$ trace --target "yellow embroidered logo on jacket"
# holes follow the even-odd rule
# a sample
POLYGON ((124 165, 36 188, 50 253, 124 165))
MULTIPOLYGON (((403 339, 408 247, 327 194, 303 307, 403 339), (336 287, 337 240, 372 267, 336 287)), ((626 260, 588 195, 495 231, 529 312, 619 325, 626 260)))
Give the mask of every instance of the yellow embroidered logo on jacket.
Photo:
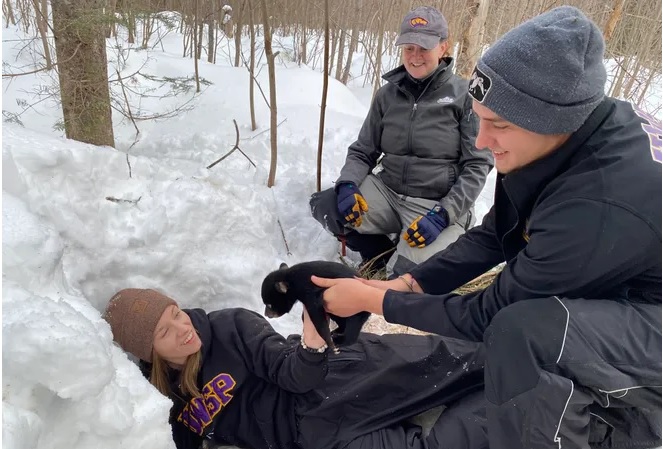
POLYGON ((525 224, 522 235, 523 238, 528 244, 530 240, 529 229, 529 218, 527 218, 525 222, 525 224))
POLYGON ((221 373, 208 382, 201 390, 202 397, 192 398, 177 418, 178 422, 181 422, 193 431, 199 435, 203 435, 204 430, 213 420, 216 415, 229 403, 233 396, 231 392, 234 388, 236 384, 235 380, 229 374, 221 373))
POLYGON ((419 27, 428 25, 428 21, 425 19, 421 17, 415 17, 410 20, 410 25, 413 27, 419 27))

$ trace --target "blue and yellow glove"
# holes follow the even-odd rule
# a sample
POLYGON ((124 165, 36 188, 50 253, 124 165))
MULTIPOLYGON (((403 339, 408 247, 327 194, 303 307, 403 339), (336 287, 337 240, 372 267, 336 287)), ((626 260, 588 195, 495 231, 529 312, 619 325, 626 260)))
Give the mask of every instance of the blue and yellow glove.
POLYGON ((339 212, 346 222, 355 227, 359 227, 362 222, 362 214, 368 211, 368 205, 357 186, 352 183, 342 183, 337 190, 337 204, 339 212))
POLYGON ((449 224, 448 212, 442 207, 438 205, 429 211, 426 215, 420 216, 413 221, 403 235, 403 239, 407 241, 410 247, 417 247, 422 248, 432 243, 449 224))

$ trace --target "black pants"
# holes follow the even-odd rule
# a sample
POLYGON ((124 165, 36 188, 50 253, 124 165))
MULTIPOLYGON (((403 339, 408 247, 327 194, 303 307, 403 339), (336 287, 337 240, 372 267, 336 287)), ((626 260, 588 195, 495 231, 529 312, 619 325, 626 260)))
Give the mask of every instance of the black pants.
MULTIPOLYGON (((356 344, 342 348, 341 354, 329 356, 329 372, 323 387, 298 398, 297 410, 300 447, 308 449, 346 449, 447 448, 437 443, 453 439, 448 429, 461 427, 464 422, 468 429, 483 429, 483 435, 472 430, 467 438, 485 441, 485 420, 477 423, 475 416, 481 417, 485 412, 482 390, 483 386, 484 344, 443 338, 438 336, 400 335, 379 336, 363 333, 356 344), (424 437, 421 427, 408 423, 407 419, 441 405, 447 406, 428 436, 424 437)), ((459 443, 458 448, 481 449, 486 445, 467 445, 459 443)), ((464 438, 459 430, 457 438, 464 438)))
POLYGON ((485 386, 486 390, 488 433, 491 449, 585 449, 591 447, 609 447, 650 448, 661 446, 661 306, 604 300, 561 299, 553 297, 516 303, 500 311, 494 318, 484 336, 486 351, 485 386))

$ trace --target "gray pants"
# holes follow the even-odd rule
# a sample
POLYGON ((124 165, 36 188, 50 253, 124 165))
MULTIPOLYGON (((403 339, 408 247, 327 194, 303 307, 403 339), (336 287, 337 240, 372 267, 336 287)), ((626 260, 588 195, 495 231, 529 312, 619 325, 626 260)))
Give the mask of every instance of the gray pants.
POLYGON ((422 248, 410 247, 402 237, 412 222, 419 216, 428 213, 438 202, 434 200, 406 196, 398 194, 388 187, 376 176, 369 174, 359 187, 368 205, 368 211, 364 214, 361 226, 353 229, 362 234, 398 234, 398 241, 395 252, 387 263, 387 275, 390 276, 393 272, 403 273, 412 265, 419 264, 457 240, 473 223, 466 223, 469 221, 467 216, 460 217, 457 223, 452 224, 442 231, 440 235, 431 243, 422 248), (402 266, 406 269, 398 269, 402 266))

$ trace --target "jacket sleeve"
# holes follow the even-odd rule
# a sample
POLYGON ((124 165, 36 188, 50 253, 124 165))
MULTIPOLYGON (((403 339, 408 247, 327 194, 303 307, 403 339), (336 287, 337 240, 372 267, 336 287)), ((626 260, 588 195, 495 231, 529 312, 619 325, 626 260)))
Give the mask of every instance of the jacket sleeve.
POLYGON ((495 227, 495 213, 493 207, 485 216, 481 225, 474 227, 464 234, 456 241, 415 268, 410 273, 424 291, 429 294, 441 294, 448 293, 489 270, 504 261, 504 255, 496 236, 495 227))
POLYGON ((508 264, 491 285, 482 291, 460 296, 451 294, 440 295, 387 292, 384 302, 384 317, 389 321, 452 337, 482 342, 484 332, 498 311, 517 301, 561 295, 567 298, 596 297, 601 294, 607 299, 621 296, 620 285, 635 275, 655 265, 660 259, 660 252, 650 250, 661 247, 661 240, 647 223, 623 208, 592 200, 574 199, 531 215, 530 240, 526 247, 508 264))
POLYGON ((239 338, 237 344, 248 368, 252 373, 265 380, 276 384, 283 389, 295 393, 305 393, 317 387, 323 382, 328 370, 326 353, 322 354, 312 353, 304 350, 299 343, 289 342, 274 330, 270 324, 260 315, 254 312, 242 309, 237 313, 235 320, 239 338))
POLYGON ((472 109, 472 101, 470 96, 466 95, 462 116, 459 124, 461 140, 460 156, 458 164, 460 169, 458 177, 448 193, 439 203, 447 212, 451 223, 453 223, 460 217, 469 211, 478 197, 485 184, 487 176, 494 164, 492 153, 487 150, 480 150, 476 148, 475 143, 478 130, 478 118, 472 109))
POLYGON ((344 166, 342 167, 340 175, 336 183, 338 185, 343 182, 351 182, 359 186, 364 179, 375 167, 379 158, 382 153, 380 144, 382 132, 382 119, 383 113, 381 103, 382 89, 379 89, 373 100, 367 116, 364 121, 357 139, 349 147, 344 166))

